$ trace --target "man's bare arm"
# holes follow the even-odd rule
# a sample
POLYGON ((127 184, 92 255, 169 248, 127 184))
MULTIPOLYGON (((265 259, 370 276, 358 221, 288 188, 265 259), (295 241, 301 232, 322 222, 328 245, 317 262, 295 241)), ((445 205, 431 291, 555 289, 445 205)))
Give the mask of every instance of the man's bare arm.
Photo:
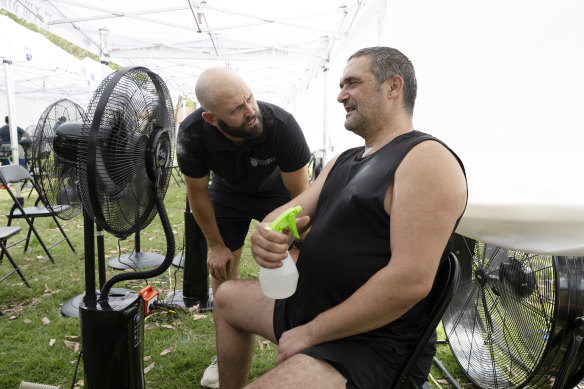
POLYGON ((220 244, 223 245, 223 241, 218 229, 212 204, 208 191, 209 175, 201 178, 192 178, 194 177, 184 176, 187 188, 187 194, 192 212, 197 222, 204 234, 207 240, 209 246, 220 244))
POLYGON ((309 183, 308 171, 307 166, 305 166, 293 172, 281 172, 282 180, 285 186, 291 194, 291 198, 295 197, 304 191, 308 187, 309 183))

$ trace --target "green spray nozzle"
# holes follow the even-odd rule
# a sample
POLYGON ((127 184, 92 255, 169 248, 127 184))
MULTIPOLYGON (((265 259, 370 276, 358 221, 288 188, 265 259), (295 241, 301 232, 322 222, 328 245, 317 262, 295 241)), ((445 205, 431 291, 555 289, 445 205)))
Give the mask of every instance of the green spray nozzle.
POLYGON ((299 239, 295 218, 298 213, 302 211, 302 206, 296 206, 288 209, 278 216, 265 230, 275 230, 281 232, 287 227, 289 227, 295 237, 299 239))

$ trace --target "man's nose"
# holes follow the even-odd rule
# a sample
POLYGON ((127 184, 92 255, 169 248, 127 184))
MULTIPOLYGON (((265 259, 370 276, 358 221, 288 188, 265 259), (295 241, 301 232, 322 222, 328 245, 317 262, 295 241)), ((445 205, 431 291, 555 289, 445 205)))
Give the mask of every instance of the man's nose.
POLYGON ((348 101, 348 95, 344 89, 345 88, 341 89, 337 97, 337 101, 340 103, 344 103, 347 99, 348 101))

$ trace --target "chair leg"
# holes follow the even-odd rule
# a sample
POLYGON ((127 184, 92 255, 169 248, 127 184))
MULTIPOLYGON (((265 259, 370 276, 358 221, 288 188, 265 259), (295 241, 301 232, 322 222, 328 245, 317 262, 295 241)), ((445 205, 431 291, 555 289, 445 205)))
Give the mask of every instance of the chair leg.
POLYGON ((29 227, 27 234, 27 236, 24 248, 24 252, 27 252, 29 245, 31 234, 31 230, 32 226, 34 223, 34 218, 31 218, 31 224, 29 227))
POLYGON ((53 214, 52 217, 60 231, 70 247, 74 254, 76 251, 70 240, 68 236, 57 219, 53 214))
POLYGON ((1 279, 0 278, 0 282, 2 281, 15 272, 18 274, 28 288, 32 288, 31 287, 24 275, 21 271, 17 264, 15 262, 2 241, 0 241, 0 247, 3 257, 4 252, 12 265, 14 269, 13 271, 9 273, 1 279))
POLYGON ((29 229, 27 238, 27 242, 25 246, 25 251, 27 250, 29 238, 30 238, 31 230, 35 235, 35 236, 41 245, 43 249, 53 264, 55 264, 56 263, 49 250, 42 239, 34 226, 34 218, 30 218, 26 217, 27 223, 28 221, 29 229))
POLYGON ((180 187, 180 184, 178 180, 175 175, 174 170, 172 167, 170 170, 171 175, 178 187, 180 187))

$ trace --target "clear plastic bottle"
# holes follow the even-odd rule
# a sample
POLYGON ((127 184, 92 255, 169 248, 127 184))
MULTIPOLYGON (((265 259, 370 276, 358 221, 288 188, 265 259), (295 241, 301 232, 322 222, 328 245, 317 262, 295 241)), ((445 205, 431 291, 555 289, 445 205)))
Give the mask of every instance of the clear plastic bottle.
POLYGON ((287 258, 283 260, 283 264, 280 268, 271 269, 260 267, 259 279, 262 292, 268 297, 276 299, 281 299, 289 297, 295 293, 298 279, 298 272, 295 263, 288 252, 287 258))
MULTIPOLYGON (((276 299, 281 299, 289 297, 295 293, 299 275, 294 261, 287 252, 287 258, 283 260, 281 267, 273 269, 261 267, 259 275, 259 279, 262 292, 268 297, 276 299)), ((282 232, 287 226, 295 237, 299 238, 295 220, 296 215, 303 209, 299 206, 290 208, 277 217, 267 229, 282 232)))

